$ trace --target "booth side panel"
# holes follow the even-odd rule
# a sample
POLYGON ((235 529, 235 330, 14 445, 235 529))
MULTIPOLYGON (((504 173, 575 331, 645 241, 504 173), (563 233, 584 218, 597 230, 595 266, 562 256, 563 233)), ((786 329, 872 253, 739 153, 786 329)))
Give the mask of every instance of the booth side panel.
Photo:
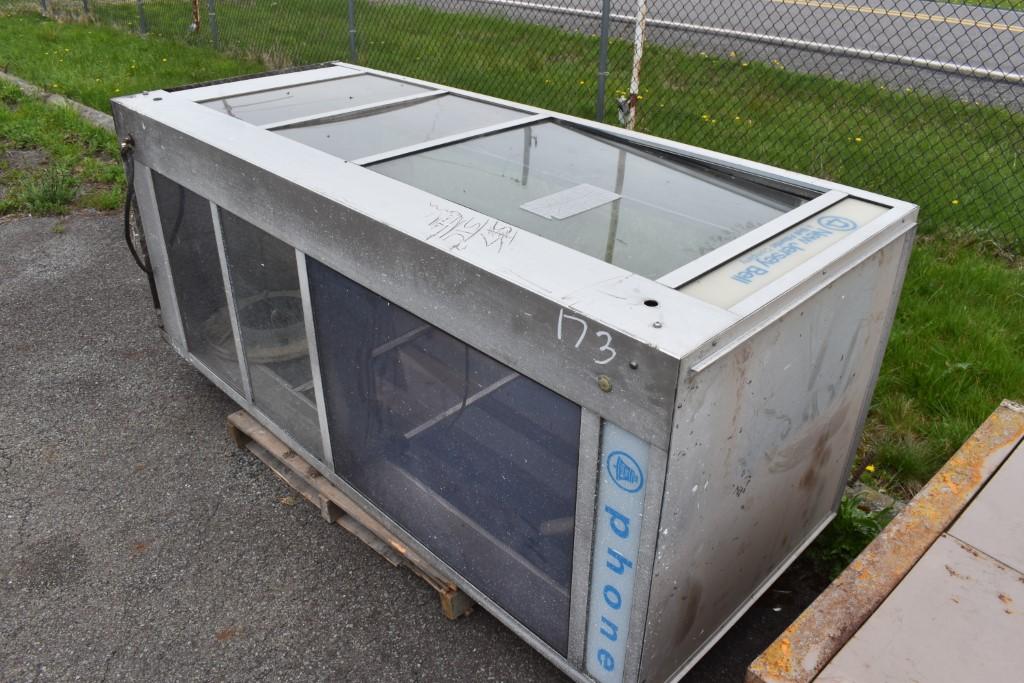
POLYGON ((151 172, 148 168, 137 163, 134 176, 135 191, 139 210, 139 221, 144 234, 160 305, 161 320, 166 339, 179 354, 186 358, 187 354, 185 335, 178 308, 169 259, 163 235, 155 194, 151 172))
POLYGON ((913 236, 908 231, 696 374, 683 375, 673 432, 640 679, 653 682, 681 675, 758 596, 830 519, 848 473, 849 457, 859 436, 864 409, 869 402, 905 266, 905 253, 913 236))

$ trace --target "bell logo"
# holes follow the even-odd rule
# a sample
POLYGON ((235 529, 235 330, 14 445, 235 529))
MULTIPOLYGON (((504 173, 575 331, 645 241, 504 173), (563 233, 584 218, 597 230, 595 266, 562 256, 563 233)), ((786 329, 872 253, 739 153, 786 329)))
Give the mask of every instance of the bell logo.
POLYGON ((839 216, 824 216, 817 219, 817 221, 820 226, 833 231, 847 232, 858 228, 858 224, 847 218, 839 216))
POLYGON ((608 454, 607 461, 607 471, 612 481, 621 489, 630 493, 635 493, 643 487, 644 481, 642 470, 632 456, 622 451, 616 450, 608 454))

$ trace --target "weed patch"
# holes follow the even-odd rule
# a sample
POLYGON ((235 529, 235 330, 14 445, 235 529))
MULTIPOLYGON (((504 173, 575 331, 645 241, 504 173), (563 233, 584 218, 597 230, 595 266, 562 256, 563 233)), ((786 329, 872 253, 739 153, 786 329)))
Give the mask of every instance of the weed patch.
POLYGON ((836 516, 832 522, 808 549, 808 554, 818 571, 832 579, 839 575, 891 520, 894 515, 890 509, 876 512, 861 510, 857 497, 845 497, 842 501, 836 516))
POLYGON ((0 198, 0 214, 19 213, 58 215, 75 208, 86 207, 107 210, 117 208, 124 191, 123 173, 117 155, 116 139, 111 133, 88 124, 72 110, 44 103, 22 94, 16 86, 0 81, 0 100, 5 103, 0 109, 0 198))

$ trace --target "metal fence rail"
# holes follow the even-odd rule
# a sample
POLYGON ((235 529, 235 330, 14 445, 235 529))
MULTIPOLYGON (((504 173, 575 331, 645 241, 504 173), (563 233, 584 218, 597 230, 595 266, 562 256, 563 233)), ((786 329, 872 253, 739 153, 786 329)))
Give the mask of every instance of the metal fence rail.
POLYGON ((55 17, 75 16, 255 58, 269 68, 338 58, 610 122, 915 201, 922 205, 922 230, 969 236, 1024 255, 1024 166, 1024 0, 981 0, 1001 7, 910 0, 616 0, 240 0, 40 0, 40 10, 55 17))

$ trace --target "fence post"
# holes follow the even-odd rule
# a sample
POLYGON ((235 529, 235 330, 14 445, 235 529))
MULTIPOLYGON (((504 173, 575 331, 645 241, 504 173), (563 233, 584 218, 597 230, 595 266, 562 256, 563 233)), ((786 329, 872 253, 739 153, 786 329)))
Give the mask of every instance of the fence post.
POLYGON ((90 11, 89 3, 88 0, 82 0, 84 14, 88 15, 90 11))
POLYGON ((606 85, 608 73, 608 49, 610 25, 610 0, 603 0, 601 14, 599 56, 597 79, 596 114, 594 118, 598 121, 603 121, 605 116, 606 85))
POLYGON ((139 31, 140 35, 145 35, 148 31, 148 27, 145 16, 143 4, 143 0, 136 0, 138 16, 139 31))
POLYGON ((349 56, 349 61, 354 64, 358 63, 357 45, 356 38, 356 31, 355 0, 348 0, 348 34, 349 56))
POLYGON ((215 4, 215 0, 207 0, 209 21, 211 35, 212 45, 214 49, 220 49, 219 31, 216 14, 215 4))
POLYGON ((638 0, 634 38, 634 51, 630 85, 630 91, 628 97, 628 107, 625 124, 626 128, 631 130, 635 128, 637 104, 639 95, 640 72, 642 61, 644 45, 646 38, 647 6, 647 0, 638 0))
POLYGON ((40 10, 42 15, 46 16, 48 13, 48 9, 47 0, 40 0, 40 10))

